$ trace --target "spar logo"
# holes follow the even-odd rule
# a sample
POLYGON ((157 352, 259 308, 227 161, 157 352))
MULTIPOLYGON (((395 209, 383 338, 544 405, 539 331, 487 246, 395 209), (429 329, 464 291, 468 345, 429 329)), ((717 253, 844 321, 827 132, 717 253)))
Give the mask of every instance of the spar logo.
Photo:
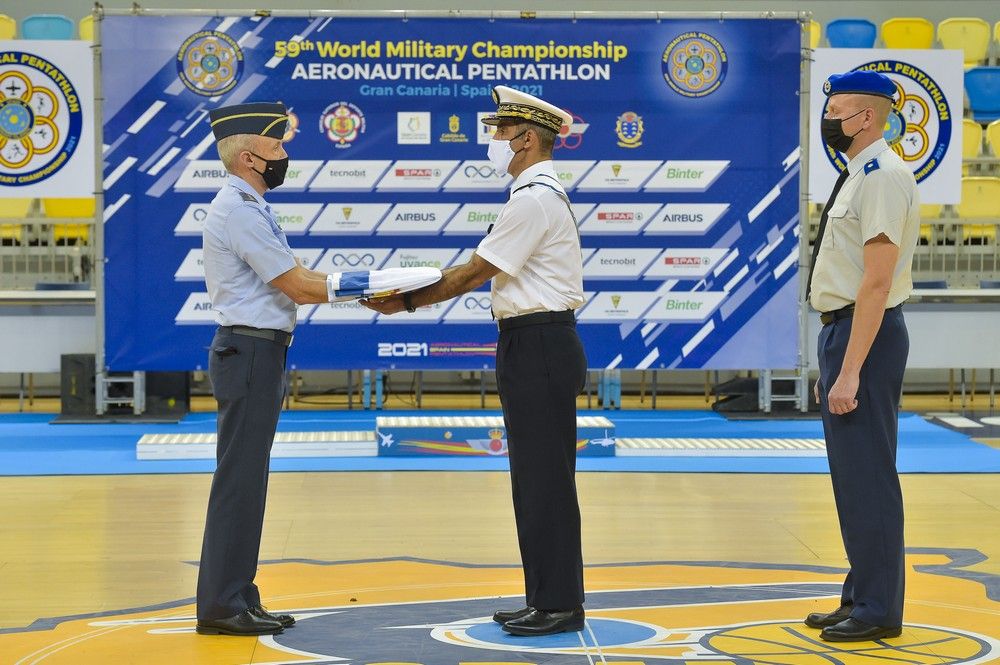
POLYGON ((710 34, 702 32, 688 32, 678 36, 667 45, 662 56, 662 71, 664 79, 671 89, 683 96, 691 98, 704 97, 716 91, 724 81, 728 67, 728 58, 726 50, 720 42, 710 34))
MULTIPOLYGON (((952 115, 947 99, 937 82, 922 70, 908 63, 894 60, 879 60, 860 65, 854 70, 872 70, 888 76, 897 87, 897 95, 884 130, 884 137, 889 145, 913 171, 916 182, 920 183, 934 172, 944 158, 950 145, 953 131, 952 115)), ((840 171, 847 167, 846 157, 825 145, 825 152, 831 163, 840 171)), ((826 112, 827 100, 821 113, 821 118, 826 112)))
POLYGON ((177 64, 178 76, 187 88, 196 94, 213 97, 227 93, 237 85, 243 72, 244 62, 243 52, 235 40, 224 33, 211 30, 196 32, 183 42, 177 53, 177 64))
POLYGON ((21 186, 31 185, 51 177, 66 165, 81 140, 83 123, 81 107, 77 92, 69 78, 57 67, 47 60, 34 54, 16 51, 0 52, 0 185, 21 186))

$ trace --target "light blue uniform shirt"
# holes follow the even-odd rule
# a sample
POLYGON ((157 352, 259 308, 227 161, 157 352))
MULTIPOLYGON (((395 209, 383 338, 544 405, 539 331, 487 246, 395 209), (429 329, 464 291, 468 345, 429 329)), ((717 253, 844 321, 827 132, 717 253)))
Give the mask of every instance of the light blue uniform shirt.
POLYGON ((203 236, 203 257, 207 289, 217 321, 223 326, 238 325, 292 331, 296 322, 296 304, 280 290, 270 285, 270 281, 296 266, 295 257, 269 206, 245 180, 231 174, 227 183, 214 198, 204 221, 203 236))

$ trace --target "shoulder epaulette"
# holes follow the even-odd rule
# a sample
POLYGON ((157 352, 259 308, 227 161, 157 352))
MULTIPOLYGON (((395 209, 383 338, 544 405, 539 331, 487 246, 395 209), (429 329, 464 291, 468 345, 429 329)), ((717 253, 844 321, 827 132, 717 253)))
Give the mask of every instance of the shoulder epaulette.
POLYGON ((866 163, 864 167, 864 171, 865 175, 869 174, 872 172, 880 169, 879 163, 877 159, 873 159, 866 163))

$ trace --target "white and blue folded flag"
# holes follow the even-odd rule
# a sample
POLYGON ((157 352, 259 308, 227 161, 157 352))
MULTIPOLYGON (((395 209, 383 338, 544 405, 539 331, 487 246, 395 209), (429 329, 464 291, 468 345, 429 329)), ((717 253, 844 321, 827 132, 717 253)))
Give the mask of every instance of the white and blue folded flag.
POLYGON ((379 270, 338 272, 327 276, 327 290, 330 303, 363 298, 380 298, 415 290, 434 283, 441 279, 443 273, 436 267, 409 267, 407 268, 391 268, 379 270))

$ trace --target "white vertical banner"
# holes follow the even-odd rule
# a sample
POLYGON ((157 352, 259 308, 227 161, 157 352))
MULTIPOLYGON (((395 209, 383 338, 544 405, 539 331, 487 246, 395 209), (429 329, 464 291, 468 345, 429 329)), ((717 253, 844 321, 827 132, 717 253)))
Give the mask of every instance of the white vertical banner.
POLYGON ((890 146, 912 169, 919 188, 921 203, 942 204, 958 203, 961 195, 962 127, 964 97, 962 52, 957 50, 815 49, 811 74, 809 196, 813 202, 824 203, 835 183, 838 173, 847 163, 846 157, 822 144, 819 123, 825 111, 827 99, 822 86, 830 75, 861 69, 877 71, 889 77, 897 85, 897 98, 885 128, 885 137, 890 146))
POLYGON ((94 191, 94 110, 93 61, 90 41, 7 40, 0 42, 0 197, 90 197, 94 191))

